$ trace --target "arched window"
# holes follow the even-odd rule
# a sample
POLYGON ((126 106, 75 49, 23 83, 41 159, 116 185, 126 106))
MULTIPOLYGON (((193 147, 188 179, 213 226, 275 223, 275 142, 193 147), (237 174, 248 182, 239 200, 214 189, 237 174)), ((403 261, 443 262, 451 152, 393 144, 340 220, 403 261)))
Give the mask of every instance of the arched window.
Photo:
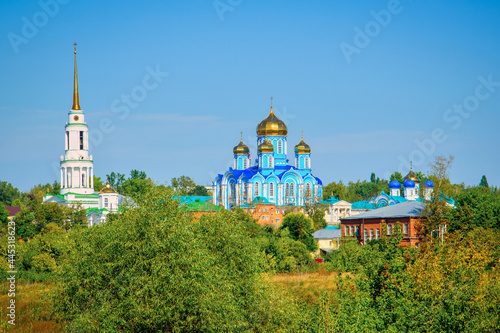
POLYGON ((274 197, 274 183, 271 182, 269 185, 269 193, 270 197, 274 197))
POLYGON ((82 173, 82 187, 87 187, 86 184, 85 179, 85 175, 86 174, 82 173))
POLYGON ((306 157, 305 160, 305 168, 309 168, 309 157, 306 157))
POLYGON ((259 196, 259 183, 257 182, 255 182, 255 192, 254 190, 255 196, 259 196))
POLYGON ((286 188, 285 195, 287 197, 291 196, 290 195, 289 189, 290 185, 289 183, 286 183, 285 188, 286 188))
POLYGON ((247 158, 244 158, 243 161, 243 168, 246 169, 247 169, 247 162, 248 162, 247 158))
POLYGON ((312 196, 311 185, 312 184, 308 183, 306 185, 306 198, 310 199, 312 196))
POLYGON ((277 152, 280 154, 282 154, 282 141, 280 140, 278 140, 278 147, 277 152))
POLYGON ((294 197, 294 184, 292 183, 290 183, 290 196, 293 197, 294 197))
POLYGON ((274 165, 273 161, 274 163, 273 158, 271 155, 269 158, 269 168, 271 168, 274 166, 273 163, 274 165))
POLYGON ((299 159, 299 168, 303 168, 304 166, 304 159, 302 155, 299 159))
POLYGON ((107 209, 108 205, 108 198, 105 198, 105 206, 107 209))

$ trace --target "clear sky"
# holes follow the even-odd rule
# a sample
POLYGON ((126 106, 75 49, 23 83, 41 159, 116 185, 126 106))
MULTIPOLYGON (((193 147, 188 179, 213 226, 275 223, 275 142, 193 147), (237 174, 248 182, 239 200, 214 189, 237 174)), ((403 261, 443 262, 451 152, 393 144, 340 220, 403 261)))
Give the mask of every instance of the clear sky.
POLYGON ((293 162, 293 146, 299 142, 301 130, 312 151, 312 172, 325 182, 369 179, 371 171, 384 179, 397 169, 406 174, 412 159, 415 171, 427 172, 436 154, 454 155, 451 182, 477 185, 484 173, 491 185, 500 185, 500 1, 407 0, 347 1, 306 0, 270 1, 254 0, 136 1, 0 0, 0 178, 25 191, 35 184, 59 180, 59 160, 64 151, 64 126, 72 104, 73 76, 73 43, 77 41, 80 103, 89 127, 96 175, 103 177, 113 171, 129 174, 131 169, 143 170, 159 184, 184 174, 204 185, 209 184, 217 173, 223 173, 232 162, 232 149, 239 141, 241 131, 254 159, 256 152, 256 125, 268 115, 271 95, 276 113, 288 126, 288 157, 293 162))

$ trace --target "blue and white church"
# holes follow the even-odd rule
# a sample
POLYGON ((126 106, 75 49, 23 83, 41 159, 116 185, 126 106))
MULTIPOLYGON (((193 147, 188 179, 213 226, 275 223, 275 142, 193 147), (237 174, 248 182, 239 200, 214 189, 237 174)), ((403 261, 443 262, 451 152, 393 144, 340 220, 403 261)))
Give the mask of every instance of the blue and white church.
POLYGON ((243 143, 243 139, 233 148, 234 160, 234 166, 224 173, 218 175, 212 185, 213 203, 229 209, 251 203, 257 197, 263 197, 271 203, 281 206, 287 205, 302 206, 320 201, 322 197, 322 181, 312 174, 311 163, 311 148, 302 139, 294 148, 295 165, 289 165, 287 157, 287 125, 275 115, 271 104, 271 109, 269 115, 257 125, 257 153, 253 167, 249 147, 243 143))

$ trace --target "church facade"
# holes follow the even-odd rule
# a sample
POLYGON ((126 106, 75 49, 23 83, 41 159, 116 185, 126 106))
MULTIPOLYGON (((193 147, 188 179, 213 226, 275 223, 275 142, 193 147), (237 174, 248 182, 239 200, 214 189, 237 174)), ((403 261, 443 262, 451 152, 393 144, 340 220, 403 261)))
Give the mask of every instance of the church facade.
POLYGON ((302 139, 294 148, 294 165, 289 165, 287 157, 287 125, 275 115, 272 106, 269 115, 257 125, 257 153, 253 166, 249 147, 241 141, 233 150, 234 166, 223 174, 219 174, 212 184, 213 203, 228 209, 249 204, 257 197, 262 197, 272 204, 283 206, 287 205, 302 206, 320 201, 322 197, 322 181, 312 174, 311 163, 311 148, 302 139))
POLYGON ((89 155, 89 148, 88 127, 85 121, 85 115, 81 109, 79 103, 76 54, 76 44, 75 46, 74 85, 73 104, 72 108, 68 114, 68 121, 65 126, 65 154, 61 156, 60 169, 60 181, 61 187, 59 195, 54 195, 46 194, 43 198, 43 203, 52 202, 65 205, 76 206, 80 205, 82 208, 86 209, 89 225, 93 225, 104 221, 106 216, 110 212, 117 212, 126 198, 115 191, 109 184, 99 192, 95 192, 93 182, 94 168, 92 155, 89 155))

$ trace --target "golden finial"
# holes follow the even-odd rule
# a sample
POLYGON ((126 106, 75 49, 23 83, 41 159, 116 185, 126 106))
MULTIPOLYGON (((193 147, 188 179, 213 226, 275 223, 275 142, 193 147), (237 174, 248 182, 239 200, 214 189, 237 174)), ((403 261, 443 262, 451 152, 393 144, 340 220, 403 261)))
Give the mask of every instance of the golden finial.
POLYGON ((303 141, 303 129, 301 132, 301 138, 303 141))
POLYGON ((411 167, 410 171, 412 171, 412 160, 411 163, 411 167))
POLYGON ((75 110, 81 110, 79 104, 78 84, 77 75, 77 62, 76 55, 77 53, 76 48, 77 44, 76 42, 72 45, 74 45, 75 63, 74 68, 74 89, 73 104, 72 109, 75 110))
POLYGON ((241 140, 242 142, 243 135, 243 131, 241 131, 241 140))

